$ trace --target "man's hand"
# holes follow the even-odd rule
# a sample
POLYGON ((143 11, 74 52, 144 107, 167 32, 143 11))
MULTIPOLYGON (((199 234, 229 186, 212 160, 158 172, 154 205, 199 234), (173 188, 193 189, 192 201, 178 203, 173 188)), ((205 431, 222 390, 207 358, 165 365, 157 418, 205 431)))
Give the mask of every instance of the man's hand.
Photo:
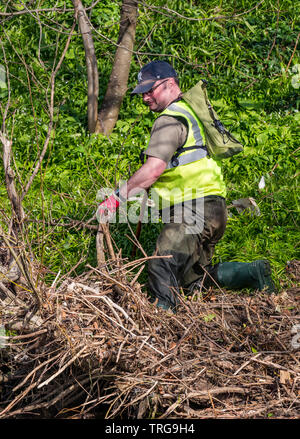
POLYGON ((113 216, 120 204, 115 195, 116 194, 113 194, 99 205, 96 212, 96 217, 99 223, 107 223, 113 216))

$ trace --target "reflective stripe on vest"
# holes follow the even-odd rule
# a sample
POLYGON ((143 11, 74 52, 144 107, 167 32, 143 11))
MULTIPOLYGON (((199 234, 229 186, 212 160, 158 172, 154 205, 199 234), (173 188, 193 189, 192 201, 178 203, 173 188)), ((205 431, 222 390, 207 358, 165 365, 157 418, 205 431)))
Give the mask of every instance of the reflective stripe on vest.
POLYGON ((186 154, 178 156, 176 165, 175 166, 171 159, 171 161, 168 164, 166 168, 166 169, 170 169, 179 166, 187 164, 201 159, 207 156, 207 150, 202 148, 197 148, 197 149, 190 151, 186 154))
POLYGON ((167 107, 167 110, 176 112, 181 113, 187 118, 188 118, 192 126, 192 130, 194 137, 196 146, 204 146, 204 144, 202 136, 200 130, 199 124, 195 118, 190 111, 188 111, 181 106, 174 103, 167 107))
POLYGON ((172 167, 172 159, 165 170, 152 186, 153 192, 151 194, 158 208, 163 208, 169 205, 175 205, 189 200, 211 195, 217 195, 225 198, 226 194, 226 189, 223 179, 221 167, 219 163, 209 156, 204 145, 205 134, 203 126, 201 122, 190 107, 183 100, 172 104, 163 111, 161 115, 183 118, 186 122, 188 127, 188 131, 186 140, 183 146, 177 149, 173 157, 177 159, 178 163, 172 167))
POLYGON ((183 147, 183 151, 178 154, 175 153, 176 160, 176 164, 174 164, 174 156, 167 165, 166 169, 171 169, 178 166, 185 165, 192 162, 199 160, 208 155, 207 151, 203 137, 204 135, 204 131, 200 121, 196 119, 192 109, 191 110, 185 102, 181 102, 177 103, 173 103, 165 109, 161 115, 179 116, 183 117, 187 121, 188 125, 188 133, 186 141, 183 147), (190 148, 195 145, 195 149, 190 149, 187 151, 184 150, 185 146, 190 148))

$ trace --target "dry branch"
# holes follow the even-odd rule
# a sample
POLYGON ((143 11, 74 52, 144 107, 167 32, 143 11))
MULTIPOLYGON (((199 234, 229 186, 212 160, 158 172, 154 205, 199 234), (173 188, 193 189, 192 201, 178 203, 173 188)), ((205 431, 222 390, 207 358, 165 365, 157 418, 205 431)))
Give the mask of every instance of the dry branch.
MULTIPOLYGON (((239 418, 266 417, 271 409, 274 417, 299 418, 299 384, 300 380, 299 351, 291 345, 293 330, 299 322, 299 296, 296 288, 285 291, 278 296, 256 293, 250 297, 214 289, 204 295, 199 292, 196 300, 188 300, 183 297, 177 315, 154 308, 137 281, 140 268, 147 262, 146 258, 128 263, 117 258, 105 262, 106 270, 92 269, 88 275, 66 280, 59 286, 44 287, 39 317, 42 322, 35 331, 28 329, 18 335, 4 338, 7 348, 0 350, 0 362, 6 357, 11 369, 9 376, 1 379, 3 391, 0 397, 0 417, 32 416, 33 411, 37 416, 44 410, 50 410, 60 417, 72 417, 73 407, 81 408, 79 417, 85 418, 101 412, 107 418, 121 417, 202 418, 210 417, 239 418), (115 284, 123 293, 116 293, 115 284)), ((11 322, 12 310, 22 310, 20 305, 13 303, 7 308, 1 309, 2 323, 8 328, 11 322)), ((28 295, 25 290, 19 298, 28 302, 28 295)))
POLYGON ((22 207, 20 197, 16 188, 15 181, 15 174, 12 167, 11 163, 12 157, 12 141, 8 140, 4 133, 0 132, 0 141, 3 147, 3 163, 5 178, 6 188, 8 196, 12 206, 13 211, 15 214, 18 225, 21 224, 24 218, 24 211, 22 207))

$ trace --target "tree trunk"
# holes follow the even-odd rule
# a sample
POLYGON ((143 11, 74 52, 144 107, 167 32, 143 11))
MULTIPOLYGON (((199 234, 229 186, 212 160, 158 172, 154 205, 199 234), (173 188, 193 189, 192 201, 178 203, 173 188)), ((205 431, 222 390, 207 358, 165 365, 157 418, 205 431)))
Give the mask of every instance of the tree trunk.
POLYGON ((131 60, 135 39, 138 4, 137 0, 123 0, 121 12, 119 36, 118 45, 110 78, 100 112, 99 113, 95 131, 97 133, 101 133, 108 135, 111 133, 117 121, 121 105, 126 92, 131 60))
POLYGON ((24 217, 24 212, 20 198, 15 185, 15 178, 13 169, 11 165, 11 157, 12 153, 11 146, 11 140, 10 142, 0 130, 0 141, 3 146, 3 162, 6 188, 8 196, 12 206, 12 209, 15 215, 13 218, 14 224, 13 228, 17 235, 16 229, 18 230, 23 221, 24 217))
POLYGON ((98 112, 99 79, 97 62, 90 23, 86 13, 85 9, 82 4, 81 0, 72 0, 74 7, 75 11, 78 15, 78 20, 80 31, 82 35, 83 43, 85 51, 86 64, 87 68, 88 92, 88 102, 87 106, 88 118, 88 127, 89 131, 93 133, 95 130, 98 112))

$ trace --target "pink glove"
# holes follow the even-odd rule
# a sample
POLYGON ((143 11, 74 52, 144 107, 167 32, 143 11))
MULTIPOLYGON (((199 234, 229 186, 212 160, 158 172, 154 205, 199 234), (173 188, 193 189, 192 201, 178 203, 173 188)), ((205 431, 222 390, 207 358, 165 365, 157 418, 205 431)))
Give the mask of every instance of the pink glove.
POLYGON ((115 194, 113 194, 99 205, 97 209, 96 216, 97 219, 99 223, 105 223, 109 221, 109 220, 113 215, 119 206, 120 202, 116 199, 115 194))

